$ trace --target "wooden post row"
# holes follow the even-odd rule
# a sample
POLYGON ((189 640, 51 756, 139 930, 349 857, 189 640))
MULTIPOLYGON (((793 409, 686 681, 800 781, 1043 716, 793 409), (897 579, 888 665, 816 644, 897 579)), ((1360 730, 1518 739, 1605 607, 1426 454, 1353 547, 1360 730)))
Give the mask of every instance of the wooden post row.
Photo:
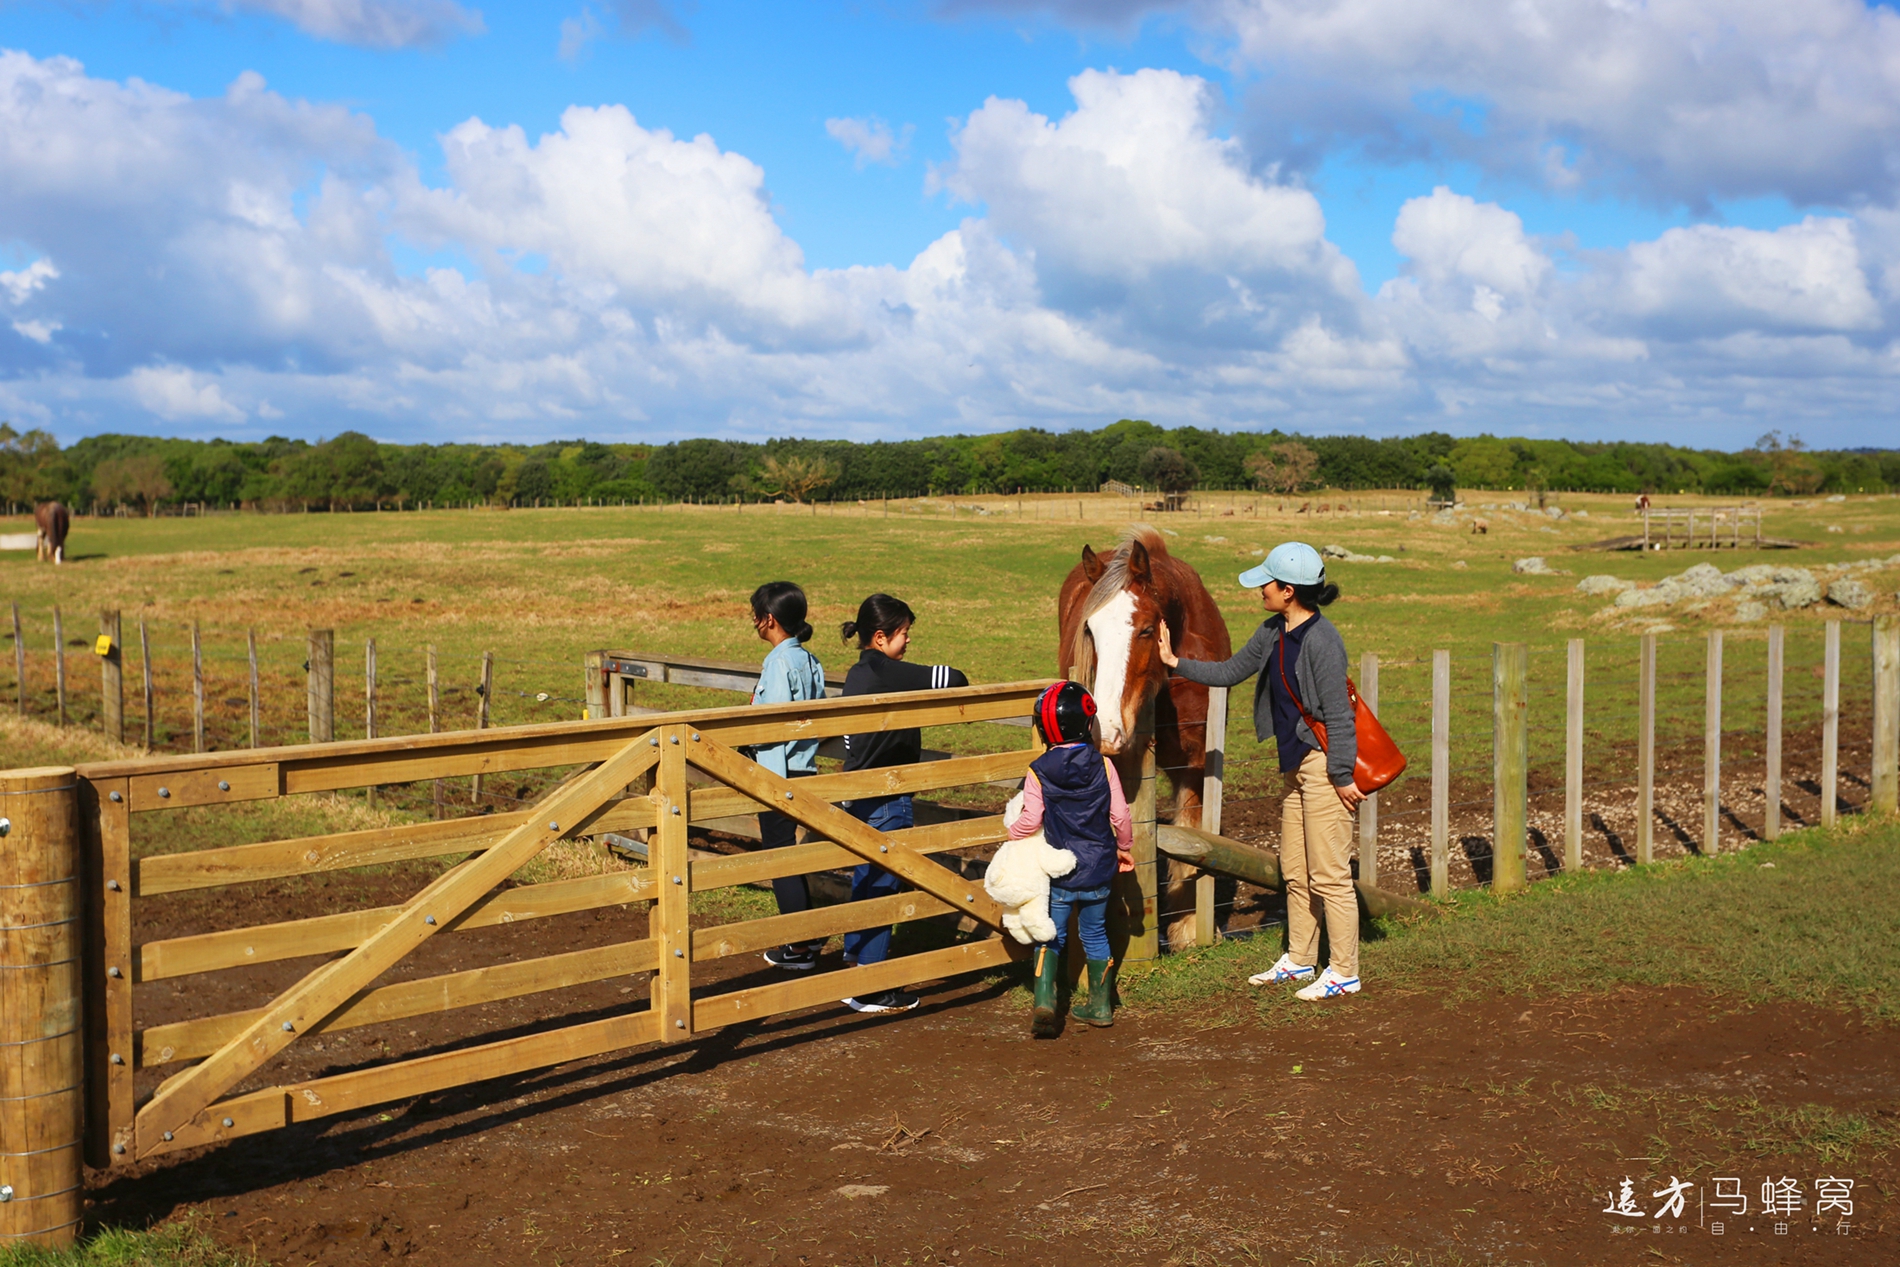
MULTIPOLYGON (((1360 884, 1377 885, 1378 798, 1376 793, 1365 798, 1358 809, 1358 880, 1360 884)), ((1376 714, 1378 706, 1379 680, 1379 659, 1375 653, 1367 652, 1362 654, 1360 679, 1357 685, 1359 695, 1369 709, 1376 714)))
POLYGON ((193 717, 194 753, 203 753, 207 751, 205 719, 205 687, 203 671, 202 648, 199 621, 193 620, 191 627, 191 647, 193 682, 193 717))
POLYGON ((102 727, 106 737, 115 742, 124 742, 124 697, 121 613, 117 610, 105 608, 100 615, 100 643, 102 707, 102 727))
POLYGON ((1840 639, 1840 621, 1830 619, 1825 625, 1823 696, 1823 724, 1820 822, 1826 828, 1836 824, 1838 806, 1838 749, 1839 727, 1840 639))
POLYGON ((1876 618, 1873 629, 1873 715, 1871 804, 1876 812, 1894 813, 1900 800, 1900 620, 1890 616, 1876 618))
POLYGON ((1433 898, 1443 900, 1448 898, 1448 864, 1450 660, 1449 650, 1439 649, 1432 653, 1430 880, 1430 890, 1433 898))
POLYGON ((1492 863, 1494 892, 1511 892, 1525 887, 1525 852, 1528 840, 1528 706, 1527 685, 1528 649, 1525 643, 1494 644, 1494 821, 1492 863))
POLYGON ((1637 863, 1646 865, 1653 860, 1656 670, 1656 634, 1644 634, 1640 648, 1637 818, 1637 863))
MULTIPOLYGON (((377 661, 377 651, 375 639, 366 640, 365 655, 365 674, 366 738, 373 739, 378 736, 377 661)), ((373 806, 377 800, 377 787, 371 784, 366 790, 367 803, 373 806)))
POLYGON ((23 717, 26 713, 26 657, 18 602, 13 602, 12 607, 12 618, 18 701, 18 712, 23 717))
POLYGON ((1784 654, 1784 629, 1776 623, 1768 628, 1767 655, 1767 691, 1765 729, 1764 821, 1763 838, 1768 841, 1778 838, 1781 830, 1781 803, 1784 654))
POLYGON ((1574 874, 1582 869, 1582 811, 1584 720, 1584 639, 1570 639, 1567 647, 1564 845, 1564 870, 1574 874))
POLYGON ((1720 832, 1721 750, 1723 656, 1723 633, 1719 629, 1708 633, 1706 647, 1704 813, 1702 848, 1705 853, 1712 854, 1719 851, 1720 832))
POLYGON ((83 1207, 82 1142, 85 1102, 82 1048, 79 850, 76 773, 70 766, 8 771, 0 776, 0 911, 0 1057, 0 1248, 28 1245, 62 1248, 75 1244, 83 1207))
POLYGON ((260 746, 261 718, 261 704, 257 647, 255 630, 250 628, 247 632, 249 716, 249 746, 254 749, 260 746))
MULTIPOLYGON (((490 698, 492 693, 494 656, 492 652, 484 652, 478 693, 476 729, 481 730, 488 728, 490 715, 490 698)), ((482 775, 476 774, 471 779, 471 803, 479 804, 482 793, 482 775)))
POLYGON ((53 609, 57 721, 58 726, 64 727, 67 723, 66 665, 62 612, 56 605, 53 609))
POLYGON ((330 630, 312 630, 309 635, 307 669, 308 731, 310 743, 332 742, 334 738, 334 709, 333 698, 334 676, 334 633, 330 630))
MULTIPOLYGON (((1208 709, 1205 733, 1206 762, 1202 796, 1201 828, 1218 836, 1221 830, 1224 795, 1224 765, 1229 699, 1229 688, 1215 687, 1209 689, 1208 709)), ((1218 939, 1218 921, 1216 907, 1216 878, 1212 872, 1202 871, 1195 880, 1195 945, 1210 946, 1218 939)))

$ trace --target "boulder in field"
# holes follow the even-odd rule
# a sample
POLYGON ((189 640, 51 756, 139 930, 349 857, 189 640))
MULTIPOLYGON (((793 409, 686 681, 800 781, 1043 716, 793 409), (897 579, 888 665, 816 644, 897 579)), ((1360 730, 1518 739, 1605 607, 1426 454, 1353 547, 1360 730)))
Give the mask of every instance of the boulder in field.
POLYGON ((1874 600, 1873 592, 1861 581, 1850 579, 1840 579, 1832 582, 1828 587, 1826 593, 1827 602, 1852 610, 1858 610, 1871 605, 1874 600))
POLYGON ((1582 579, 1575 587, 1578 592, 1588 595, 1616 594, 1637 588, 1635 583, 1609 574, 1595 574, 1582 579))

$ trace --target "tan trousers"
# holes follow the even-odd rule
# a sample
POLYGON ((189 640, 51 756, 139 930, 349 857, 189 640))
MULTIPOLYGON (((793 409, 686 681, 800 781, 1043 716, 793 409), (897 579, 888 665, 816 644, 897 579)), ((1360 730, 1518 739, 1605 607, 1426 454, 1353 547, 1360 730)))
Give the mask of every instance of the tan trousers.
POLYGON ((1297 771, 1283 775, 1288 790, 1284 799, 1279 857, 1286 888, 1289 955, 1296 964, 1317 966, 1320 919, 1324 917, 1330 943, 1330 964, 1341 977, 1358 976, 1358 905, 1350 870, 1351 816, 1327 777, 1325 753, 1309 752, 1297 771))

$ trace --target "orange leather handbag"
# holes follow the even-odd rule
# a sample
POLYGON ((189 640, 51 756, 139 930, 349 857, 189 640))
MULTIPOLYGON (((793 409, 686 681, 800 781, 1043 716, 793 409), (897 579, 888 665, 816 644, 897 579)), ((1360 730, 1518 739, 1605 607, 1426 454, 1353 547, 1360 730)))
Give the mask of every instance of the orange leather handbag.
MULTIPOLYGON (((1349 676, 1347 682, 1349 699, 1353 708, 1357 747, 1353 781, 1361 792, 1369 795, 1392 783, 1403 773, 1407 765, 1407 760, 1371 709, 1360 696, 1349 676)), ((1326 727, 1310 715, 1286 676, 1284 632, 1281 632, 1279 666, 1284 688, 1317 738, 1323 752, 1327 747, 1326 727)))

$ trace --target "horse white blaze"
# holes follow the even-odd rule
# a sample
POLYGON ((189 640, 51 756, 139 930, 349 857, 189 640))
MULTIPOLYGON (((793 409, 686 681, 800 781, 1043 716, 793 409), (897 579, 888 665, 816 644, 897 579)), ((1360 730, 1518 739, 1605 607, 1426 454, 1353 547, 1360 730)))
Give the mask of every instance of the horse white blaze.
POLYGON ((1097 705, 1102 744, 1107 751, 1118 752, 1127 738, 1123 704, 1134 637, 1135 597, 1130 591, 1122 590, 1088 618, 1087 626, 1093 640, 1096 666, 1095 680, 1091 687, 1097 705))

